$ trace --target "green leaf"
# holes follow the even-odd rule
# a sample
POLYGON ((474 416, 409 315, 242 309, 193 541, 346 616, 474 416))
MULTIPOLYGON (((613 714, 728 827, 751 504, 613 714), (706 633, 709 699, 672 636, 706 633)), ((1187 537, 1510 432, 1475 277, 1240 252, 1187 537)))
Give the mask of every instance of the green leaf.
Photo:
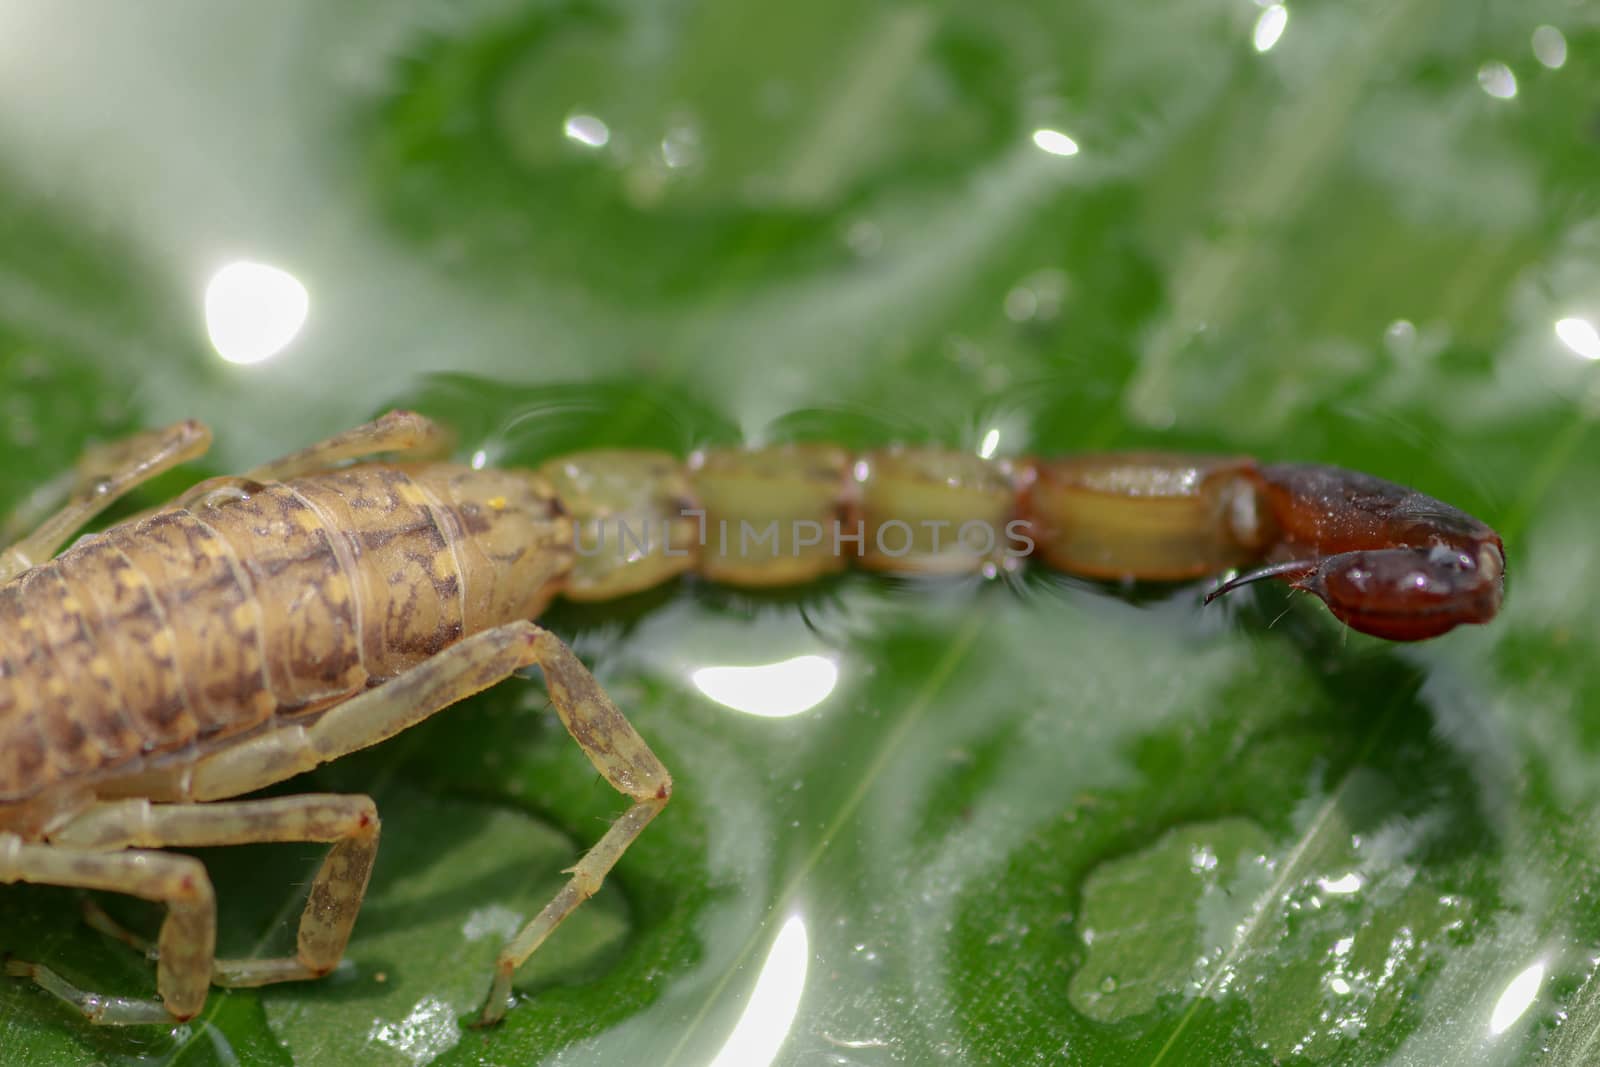
MULTIPOLYGON (((693 448, 745 441, 931 442, 973 450, 995 431, 999 456, 1148 447, 1332 463, 1413 485, 1495 524, 1508 544, 1508 601, 1495 622, 1406 648, 1347 633, 1317 603, 1262 586, 1202 608, 1199 585, 1121 588, 1036 571, 1005 581, 908 582, 852 573, 804 589, 759 595, 687 580, 613 604, 559 605, 542 621, 574 644, 674 775, 676 794, 601 890, 516 977, 517 1002, 498 1028, 470 1029, 502 937, 538 908, 623 805, 550 715, 541 683, 518 678, 290 788, 370 793, 383 811, 383 849, 345 964, 323 981, 214 993, 186 1026, 94 1029, 27 982, 0 982, 0 1043, 6 1064, 757 1063, 764 1033, 781 1063, 1359 1064, 1588 1064, 1596 1059, 1600 772, 1600 365, 1581 323, 1600 324, 1600 19, 1566 2, 1291 4, 1280 40, 1256 50, 1260 5, 1215 2, 664 6, 480 0, 462 4, 105 6, 93 20, 45 7, 6 26, 0 90, 0 504, 34 522, 86 443, 191 415, 218 431, 207 461, 140 494, 123 512, 168 498, 195 476, 240 470, 398 405, 450 422, 460 458, 514 466, 589 447, 693 448), (216 268, 241 258, 285 269, 309 290, 309 318, 286 349, 254 367, 225 364, 208 340, 204 287, 216 268), (803 656, 832 659, 838 683, 818 706, 785 719, 747 715, 708 699, 692 672, 803 656)), ((0 948, 105 994, 153 996, 150 962, 85 926, 69 890, 0 886, 0 948)), ((208 850, 227 955, 284 954, 320 849, 279 846, 208 850)), ((134 930, 153 931, 160 911, 109 895, 100 903, 134 930)))

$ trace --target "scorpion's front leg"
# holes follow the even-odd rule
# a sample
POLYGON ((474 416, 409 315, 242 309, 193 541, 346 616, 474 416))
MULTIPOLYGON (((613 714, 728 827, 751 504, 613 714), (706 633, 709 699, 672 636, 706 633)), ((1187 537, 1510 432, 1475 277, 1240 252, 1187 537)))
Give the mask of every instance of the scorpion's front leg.
POLYGON ((449 434, 443 427, 414 412, 396 410, 363 424, 258 466, 241 475, 226 475, 208 479, 193 486, 175 500, 175 504, 182 507, 207 506, 234 497, 245 497, 261 490, 262 483, 287 480, 327 470, 341 463, 387 453, 416 459, 433 457, 448 451, 449 434))
POLYGON ((327 469, 343 461, 359 459, 383 453, 400 453, 416 458, 429 458, 448 451, 449 435, 444 428, 423 416, 409 411, 395 410, 366 423, 259 466, 245 473, 242 479, 259 482, 282 481, 327 469))
POLYGON ((184 462, 203 456, 211 441, 210 431, 203 424, 189 419, 161 429, 140 433, 124 440, 90 449, 79 462, 73 491, 61 509, 44 520, 29 534, 0 553, 0 583, 54 556, 71 535, 136 486, 184 462))

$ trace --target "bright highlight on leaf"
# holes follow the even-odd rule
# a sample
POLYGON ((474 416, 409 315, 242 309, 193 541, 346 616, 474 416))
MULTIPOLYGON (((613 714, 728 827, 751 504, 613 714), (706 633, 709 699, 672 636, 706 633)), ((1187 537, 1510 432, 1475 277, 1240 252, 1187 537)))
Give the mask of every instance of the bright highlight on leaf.
POLYGON ((368 1034, 369 1041, 390 1048, 412 1064, 419 1065, 428 1063, 455 1045, 460 1040, 460 1028, 450 1005, 437 997, 429 996, 423 998, 402 1021, 395 1023, 374 1022, 368 1034))
POLYGON ((1046 128, 1042 128, 1035 131, 1032 138, 1035 145, 1042 150, 1053 155, 1068 157, 1078 155, 1079 148, 1076 142, 1064 132, 1046 128))
POLYGON ((1490 1018, 1489 1029, 1490 1035, 1499 1035, 1511 1027, 1527 1010, 1536 998, 1546 972, 1546 964, 1542 961, 1537 961, 1518 974, 1507 986, 1496 1003, 1490 1018))
POLYGON ((809 961, 809 943, 805 924, 801 916, 793 915, 784 923, 763 966, 744 1012, 729 1039, 708 1067, 768 1067, 776 1058, 795 1020, 805 984, 809 961))
POLYGON ((755 666, 722 666, 699 668, 692 673, 691 680, 704 695, 729 708, 759 717, 784 718, 800 714, 816 706, 832 692, 838 682, 838 667, 831 659, 817 655, 803 655, 771 664, 755 666))
POLYGON ((1507 65, 1497 61, 1484 63, 1478 73, 1479 84, 1485 93, 1498 99, 1510 99, 1516 96, 1518 89, 1515 75, 1507 65))
POLYGON ((1363 881, 1361 877, 1353 871, 1336 878, 1323 878, 1318 880, 1318 885, 1324 892, 1336 895, 1348 895, 1356 892, 1362 887, 1363 881))
POLYGON ((309 299, 305 286, 292 275, 278 268, 256 262, 238 261, 221 268, 210 280, 205 293, 204 304, 208 334, 215 349, 224 360, 237 364, 254 364, 265 360, 280 352, 295 338, 307 318, 309 299))
POLYGON ((1600 333, 1592 322, 1584 318, 1570 317, 1556 321, 1554 328, 1557 337, 1572 351, 1580 357, 1590 360, 1600 360, 1600 333))
POLYGON ((588 114, 574 113, 566 118, 563 127, 563 133, 570 140, 577 144, 590 148, 601 148, 607 145, 610 139, 610 131, 606 123, 598 117, 588 114))
POLYGON ((1552 70, 1560 69, 1565 64, 1567 57, 1567 42, 1560 30, 1551 25, 1541 25, 1532 32, 1532 47, 1536 58, 1545 67, 1552 70))
POLYGON ((1257 52, 1264 53, 1273 48, 1281 38, 1288 22, 1288 12, 1286 6, 1280 3, 1274 3, 1265 7, 1258 17, 1253 30, 1252 43, 1257 52))

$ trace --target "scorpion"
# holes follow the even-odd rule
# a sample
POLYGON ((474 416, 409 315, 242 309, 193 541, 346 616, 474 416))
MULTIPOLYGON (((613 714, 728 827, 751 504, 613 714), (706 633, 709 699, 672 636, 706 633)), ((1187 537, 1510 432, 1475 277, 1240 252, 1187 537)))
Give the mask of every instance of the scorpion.
POLYGON ((686 462, 666 453, 599 449, 550 460, 534 470, 448 464, 448 433, 420 415, 400 410, 239 475, 204 480, 171 502, 61 547, 121 495, 207 450, 211 432, 192 419, 90 451, 64 506, 0 556, 0 880, 125 893, 166 907, 155 944, 158 999, 107 996, 79 989, 43 964, 6 957, 6 974, 31 980, 97 1024, 148 1024, 190 1020, 203 1008, 210 986, 253 986, 325 976, 342 958, 363 900, 379 841, 380 816, 369 796, 311 793, 236 800, 388 738, 518 671, 537 666, 563 726, 628 807, 570 870, 570 881, 501 949, 478 1023, 493 1024, 509 1010, 516 969, 588 897, 672 796, 671 775, 567 644, 533 622, 557 596, 592 602, 640 591, 687 572, 742 587, 793 585, 857 564, 892 574, 993 574, 1035 554, 1059 571, 1099 579, 1183 581, 1247 567, 1205 599, 1269 578, 1317 596, 1350 628, 1393 641, 1415 641, 1493 618, 1503 598, 1504 548, 1496 532, 1460 510, 1395 483, 1339 468, 1163 453, 1125 453, 1007 461, 929 448, 894 447, 858 454, 820 443, 699 451, 686 462), (214 887, 198 859, 162 849, 308 841, 331 845, 310 884, 291 958, 217 959, 214 887))

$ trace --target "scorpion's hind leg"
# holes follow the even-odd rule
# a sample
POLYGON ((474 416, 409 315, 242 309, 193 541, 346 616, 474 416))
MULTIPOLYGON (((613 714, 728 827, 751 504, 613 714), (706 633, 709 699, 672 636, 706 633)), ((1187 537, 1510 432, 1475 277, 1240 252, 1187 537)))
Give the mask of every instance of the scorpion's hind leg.
POLYGON ((402 453, 415 458, 434 458, 448 453, 451 444, 450 433, 438 424, 415 412, 394 410, 370 422, 346 431, 257 467, 243 475, 244 479, 262 482, 286 480, 327 469, 341 462, 387 453, 402 453))
POLYGON ((8 957, 3 968, 9 976, 29 978, 79 1011, 90 1022, 105 1024, 167 1023, 190 1019, 202 1009, 210 983, 215 939, 215 905, 213 888, 202 864, 192 857, 149 851, 95 852, 49 845, 28 844, 13 835, 0 835, 0 883, 23 882, 124 893, 167 905, 167 915, 159 933, 158 1001, 105 996, 80 990, 44 966, 8 957))
POLYGON ((7 977, 27 979, 71 1006, 92 1023, 111 1025, 170 1024, 177 1020, 162 1002, 140 998, 107 996, 88 992, 72 984, 48 967, 8 956, 3 959, 3 972, 7 977))
POLYGON ((548 631, 537 630, 532 653, 545 678, 553 705, 571 735, 608 783, 634 802, 612 824, 604 836, 569 870, 573 877, 542 910, 501 951, 488 998, 478 1021, 479 1026, 496 1023, 509 1007, 512 975, 575 908, 597 892, 604 878, 643 829, 667 804, 673 786, 668 772, 571 649, 548 631))
POLYGON ((143 432, 126 439, 89 450, 78 463, 75 484, 65 505, 16 543, 0 552, 0 582, 54 556, 71 535, 136 486, 182 463, 202 456, 210 446, 211 434, 206 426, 191 419, 161 429, 143 432))
MULTIPOLYGON (((314 878, 300 922, 295 957, 214 961, 210 980, 228 988, 318 978, 332 970, 342 957, 363 900, 378 846, 379 818, 371 798, 358 795, 305 794, 246 801, 199 804, 151 804, 143 799, 112 802, 89 810, 52 835, 52 842, 69 847, 100 849, 177 847, 194 848, 277 842, 330 842, 332 846, 314 878)), ((91 925, 140 949, 147 947, 101 913, 91 915, 91 925)))
POLYGON ((545 676, 551 699, 567 730, 610 784, 634 802, 572 870, 573 878, 540 913, 502 950, 481 1023, 494 1023, 506 1012, 513 972, 567 915, 592 894, 638 834, 667 803, 672 789, 670 775, 571 650, 552 634, 529 622, 519 621, 484 631, 447 648, 410 670, 329 709, 311 725, 286 725, 201 759, 189 774, 187 795, 195 800, 221 799, 260 789, 384 740, 528 666, 538 665, 545 676))

